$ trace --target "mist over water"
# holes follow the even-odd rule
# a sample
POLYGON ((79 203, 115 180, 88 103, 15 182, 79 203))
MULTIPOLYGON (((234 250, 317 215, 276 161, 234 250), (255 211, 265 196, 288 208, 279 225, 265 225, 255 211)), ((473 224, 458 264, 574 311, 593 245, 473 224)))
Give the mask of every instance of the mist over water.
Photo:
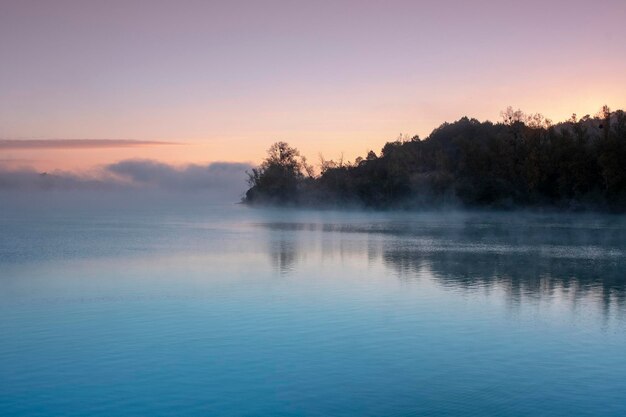
POLYGON ((73 415, 355 416, 399 415, 625 415, 626 380, 626 221, 623 216, 587 214, 540 214, 449 211, 413 213, 252 209, 223 201, 164 200, 154 199, 81 205, 57 200, 55 207, 0 201, 0 414, 4 416, 73 415))

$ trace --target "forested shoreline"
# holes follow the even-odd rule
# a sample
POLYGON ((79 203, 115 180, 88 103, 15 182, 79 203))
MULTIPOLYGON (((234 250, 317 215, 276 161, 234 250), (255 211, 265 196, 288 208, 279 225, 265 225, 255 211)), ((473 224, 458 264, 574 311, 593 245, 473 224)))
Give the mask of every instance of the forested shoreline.
POLYGON ((578 118, 574 115, 566 121, 554 125, 540 114, 527 114, 509 108, 502 113, 502 122, 494 123, 464 117, 452 123, 443 123, 425 139, 402 137, 385 144, 379 153, 372 151, 352 162, 325 160, 322 156, 317 170, 294 148, 283 142, 277 142, 269 149, 267 158, 249 173, 249 187, 243 200, 246 204, 315 207, 362 207, 378 209, 406 209, 428 207, 455 206, 470 208, 496 208, 500 209, 541 207, 571 210, 602 210, 626 212, 626 116, 623 110, 612 111, 605 105, 597 115, 578 118))

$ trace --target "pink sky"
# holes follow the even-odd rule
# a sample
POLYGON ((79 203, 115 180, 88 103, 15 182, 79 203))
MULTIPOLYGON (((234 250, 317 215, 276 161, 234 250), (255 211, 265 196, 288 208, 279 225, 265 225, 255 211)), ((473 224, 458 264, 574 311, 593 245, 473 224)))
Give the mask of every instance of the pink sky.
POLYGON ((128 0, 90 1, 53 1, 7 0, 0 2, 0 139, 106 139, 180 142, 180 145, 152 145, 70 149, 0 149, 0 163, 49 169, 82 169, 127 158, 151 158, 173 163, 224 161, 259 161, 272 141, 287 140, 315 161, 320 151, 329 159, 343 154, 351 159, 396 138, 400 133, 424 136, 441 123, 466 115, 494 121, 508 104, 561 121, 572 113, 593 114, 605 103, 614 108, 626 108, 626 2, 622 0, 578 1, 307 1, 237 2, 128 0))

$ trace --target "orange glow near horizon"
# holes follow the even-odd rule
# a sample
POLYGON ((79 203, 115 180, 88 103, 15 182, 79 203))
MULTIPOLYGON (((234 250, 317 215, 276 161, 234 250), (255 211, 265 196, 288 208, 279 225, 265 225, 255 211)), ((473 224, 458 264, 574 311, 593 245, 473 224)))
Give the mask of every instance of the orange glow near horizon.
POLYGON ((287 141, 315 164, 321 152, 325 158, 353 160, 403 134, 425 138, 436 126, 465 116, 498 122, 500 111, 510 105, 529 113, 539 112, 556 122, 568 119, 572 113, 594 115, 605 103, 613 109, 626 108, 626 24, 626 3, 622 0, 604 0, 594 3, 582 0, 552 1, 528 0, 523 8, 514 2, 452 0, 448 2, 395 0, 385 5, 348 0, 296 3, 279 0, 273 3, 193 2, 183 7, 175 2, 149 2, 145 0, 114 0, 104 3, 65 1, 59 2, 9 2, 0 14, 0 139, 121 139, 176 142, 183 144, 99 149, 0 149, 0 168, 30 167, 40 170, 84 171, 124 159, 151 159, 171 164, 206 163, 217 161, 260 163, 272 142, 287 141))
MULTIPOLYGON (((423 139, 436 127, 445 121, 451 122, 465 115, 483 120, 499 121, 499 110, 487 118, 468 112, 444 119, 444 111, 439 111, 435 108, 424 118, 414 117, 422 122, 411 130, 406 126, 412 126, 410 111, 397 112, 395 116, 387 114, 390 121, 385 123, 385 111, 378 113, 381 117, 377 121, 374 115, 364 117, 360 127, 354 119, 354 131, 349 130, 349 126, 343 131, 299 131, 295 130, 228 136, 224 138, 186 139, 180 140, 170 137, 164 139, 175 143, 159 145, 142 145, 129 147, 58 149, 18 149, 4 150, 0 163, 6 168, 14 169, 25 168, 43 171, 82 171, 96 170, 101 166, 128 159, 150 159, 174 165, 203 164, 214 162, 245 162, 257 165, 265 156, 266 149, 274 142, 279 140, 286 141, 299 149, 311 163, 318 164, 320 153, 327 159, 339 159, 342 155, 345 160, 353 161, 357 156, 363 156, 370 150, 379 151, 387 141, 395 140, 401 133, 413 136, 417 134, 423 139), (394 128, 396 120, 399 128, 394 128), (366 130, 369 123, 371 131, 366 130)), ((580 118, 586 114, 595 115, 600 109, 604 101, 589 99, 588 104, 575 108, 559 103, 553 103, 552 112, 541 112, 555 122, 566 120, 575 112, 580 118)))

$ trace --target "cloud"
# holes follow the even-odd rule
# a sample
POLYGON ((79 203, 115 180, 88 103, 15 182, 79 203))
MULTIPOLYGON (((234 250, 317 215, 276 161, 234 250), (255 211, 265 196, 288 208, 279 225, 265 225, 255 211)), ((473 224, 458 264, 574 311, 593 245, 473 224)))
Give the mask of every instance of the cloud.
POLYGON ((0 191, 14 190, 21 191, 50 190, 73 190, 88 189, 93 190, 118 188, 124 185, 118 180, 104 177, 84 176, 66 172, 42 173, 29 169, 19 169, 15 170, 5 169, 0 169, 0 191))
POLYGON ((42 173, 29 169, 10 169, 0 167, 0 192, 17 191, 37 192, 42 191, 129 191, 137 195, 146 193, 165 195, 193 194, 207 196, 218 196, 237 201, 246 189, 246 171, 252 167, 245 163, 216 162, 204 165, 194 164, 175 166, 151 160, 124 160, 86 173, 75 173, 60 171, 42 173))
POLYGON ((146 146, 174 145, 181 144, 175 142, 153 141, 147 141, 120 139, 44 139, 38 140, 30 139, 26 140, 4 139, 0 139, 0 150, 42 149, 61 149, 65 150, 76 149, 92 149, 115 148, 120 148, 146 146))
POLYGON ((245 184, 246 172, 251 166, 245 163, 237 163, 217 162, 206 165, 200 165, 192 164, 181 167, 177 167, 151 160, 126 160, 106 166, 106 171, 134 184, 140 186, 158 187, 163 189, 180 190, 221 189, 240 189, 245 184))

